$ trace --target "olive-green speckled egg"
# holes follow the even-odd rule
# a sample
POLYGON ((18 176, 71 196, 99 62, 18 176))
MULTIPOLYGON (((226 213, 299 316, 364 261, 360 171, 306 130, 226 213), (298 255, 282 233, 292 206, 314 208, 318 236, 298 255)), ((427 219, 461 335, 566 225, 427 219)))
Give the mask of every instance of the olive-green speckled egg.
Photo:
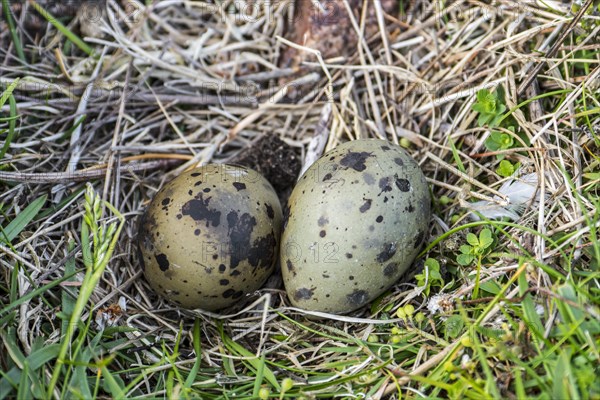
POLYGON ((277 258, 282 217, 281 207, 277 196, 269 182, 256 172, 245 167, 225 165, 208 165, 184 173, 168 183, 157 193, 142 216, 138 239, 140 254, 145 277, 155 291, 164 297, 183 307, 216 310, 232 305, 246 294, 260 288, 272 272, 277 258))
POLYGON ((280 257, 283 278, 287 294, 292 304, 307 310, 337 313, 350 312, 373 300, 393 285, 412 263, 425 239, 430 217, 430 195, 424 175, 416 162, 400 147, 383 140, 358 140, 341 144, 323 156, 305 172, 294 189, 285 208, 280 257))

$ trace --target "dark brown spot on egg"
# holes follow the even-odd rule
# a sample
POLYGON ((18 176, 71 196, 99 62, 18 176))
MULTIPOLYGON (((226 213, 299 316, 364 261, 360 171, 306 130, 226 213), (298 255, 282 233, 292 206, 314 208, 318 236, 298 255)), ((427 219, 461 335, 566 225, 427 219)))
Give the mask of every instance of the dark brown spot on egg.
POLYGON ((171 200, 168 196, 167 198, 163 199, 161 203, 163 206, 167 206, 170 202, 171 200))
POLYGON ((377 256, 377 261, 379 262, 383 262, 387 261, 393 257, 396 251, 396 243, 394 242, 392 243, 388 243, 384 245, 382 250, 377 256))
POLYGON ((372 200, 373 199, 364 199, 364 198, 362 199, 366 202, 361 205, 359 209, 359 210, 361 213, 365 213, 367 211, 371 208, 372 200))
POLYGON ((219 268, 219 272, 224 273, 226 269, 226 266, 224 264, 220 264, 218 268, 219 268))
POLYGON ((241 182, 234 182, 233 185, 236 189, 238 191, 247 189, 246 188, 246 184, 241 182))
POLYGON ((201 230, 199 229, 195 229, 194 231, 194 235, 197 236, 199 236, 201 234, 201 230))
POLYGON ((318 224, 321 228, 322 227, 328 223, 329 221, 326 217, 322 216, 318 218, 318 224))
POLYGON ((325 230, 321 230, 319 233, 319 236, 322 238, 326 236, 326 232, 325 230))
POLYGON ((376 219, 377 224, 378 223, 381 223, 383 220, 383 216, 379 215, 376 219))
POLYGON ((363 178, 364 182, 368 185, 373 185, 375 182, 375 178, 370 174, 365 172, 364 174, 363 172, 363 178))
POLYGON ((208 193, 212 191, 211 190, 210 188, 207 188, 203 189, 203 191, 204 193, 208 193))
POLYGON ((411 191, 410 190, 410 183, 408 180, 400 178, 396 178, 396 185, 400 191, 405 192, 411 191))
POLYGON ((158 254, 160 255, 155 255, 155 258, 158 264, 161 271, 163 271, 163 272, 168 270, 170 265, 169 261, 166 255, 164 254, 158 254))
POLYGON ((331 179, 332 178, 332 174, 331 173, 327 173, 324 177, 322 181, 323 181, 323 182, 331 179))
POLYGON ((261 267, 268 268, 272 266, 275 259, 275 250, 277 243, 275 237, 274 232, 271 233, 254 241, 248 255, 248 260, 251 265, 255 267, 259 266, 261 267))
POLYGON ((403 166, 404 164, 404 163, 400 157, 396 157, 395 159, 394 157, 394 162, 399 166, 403 166))
POLYGON ((290 209, 289 205, 286 205, 284 208, 283 213, 283 217, 282 226, 284 230, 287 226, 290 215, 290 209))
POLYGON ((349 259, 352 259, 353 255, 350 253, 346 253, 346 257, 349 259))
POLYGON ((383 146, 382 144, 381 149, 384 151, 388 151, 392 149, 388 146, 384 145, 383 146))
POLYGON ((311 299, 314 293, 314 289, 302 288, 295 290, 294 297, 294 299, 297 301, 303 300, 307 300, 311 299))
POLYGON ((425 232, 423 231, 419 231, 415 238, 414 247, 416 249, 420 247, 421 246, 425 236, 425 232))
POLYGON ((274 212, 273 207, 269 204, 265 203, 265 206, 267 214, 270 219, 274 219, 274 212))
POLYGON ((194 186, 196 186, 194 187, 198 186, 202 185, 202 181, 199 181, 195 182, 194 186))
POLYGON ((225 286, 229 285, 229 280, 227 279, 221 279, 219 282, 219 283, 221 286, 225 286))
POLYGON ((361 172, 365 170, 366 168, 365 162, 367 158, 371 156, 371 154, 367 152, 356 152, 348 151, 348 153, 340 160, 340 164, 345 167, 354 169, 356 171, 361 172))
POLYGON ((178 220, 182 219, 183 215, 179 213, 176 215, 176 217, 178 220))
POLYGON ((211 224, 215 227, 220 225, 221 212, 214 209, 209 208, 211 197, 204 199, 201 193, 196 198, 185 203, 182 208, 183 215, 187 215, 197 222, 206 221, 206 228, 211 224))
POLYGON ((191 196, 193 195, 193 190, 190 189, 188 192, 188 195, 191 196))
POLYGON ((231 272, 230 275, 230 276, 234 277, 237 276, 238 276, 242 273, 238 270, 235 270, 231 272))
MULTIPOLYGON (((232 211, 227 214, 228 234, 230 239, 229 244, 229 248, 231 256, 231 261, 230 268, 236 268, 242 260, 247 259, 250 255, 251 245, 250 240, 253 230, 256 225, 256 219, 246 212, 240 216, 236 211, 232 211)), ((257 266, 259 261, 253 260, 252 266, 257 266)))
POLYGON ((228 298, 233 296, 236 293, 234 289, 228 289, 221 295, 225 298, 228 298))
POLYGON ((382 192, 391 192, 393 188, 392 187, 391 182, 391 178, 389 177, 384 177, 386 178, 381 178, 379 181, 379 188, 380 188, 382 192))
POLYGON ((293 272, 295 275, 295 268, 292 262, 288 259, 286 262, 286 264, 288 271, 293 272))
POLYGON ((346 297, 347 301, 351 307, 357 307, 361 306, 366 303, 369 297, 368 292, 361 290, 355 289, 352 293, 347 295, 346 297))
POLYGON ((193 177, 197 177, 202 175, 202 173, 198 172, 193 172, 195 173, 191 173, 192 178, 193 177))
POLYGON ((386 265, 383 272, 385 276, 389 278, 394 276, 397 273, 398 269, 398 264, 394 262, 393 262, 386 265))
POLYGON ((355 278, 355 277, 351 275, 350 277, 349 275, 349 280, 353 281, 355 278))

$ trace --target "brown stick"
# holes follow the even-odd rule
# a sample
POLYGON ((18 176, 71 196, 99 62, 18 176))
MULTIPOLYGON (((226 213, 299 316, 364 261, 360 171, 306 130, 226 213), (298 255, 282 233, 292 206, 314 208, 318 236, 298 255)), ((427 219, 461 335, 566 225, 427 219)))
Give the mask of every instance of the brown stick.
MULTIPOLYGON (((53 184, 75 182, 101 178, 107 173, 106 167, 99 169, 93 169, 81 170, 70 172, 57 172, 35 173, 10 172, 0 171, 0 181, 6 181, 24 183, 46 184, 48 183, 53 184)), ((155 161, 143 163, 137 163, 119 167, 121 173, 129 173, 165 168, 174 161, 159 160, 161 161, 155 161)))
MULTIPOLYGON (((586 2, 563 31, 559 37, 547 53, 546 52, 545 58, 552 58, 569 34, 573 28, 579 21, 585 13, 588 8, 590 7, 594 0, 587 0, 586 2)), ((521 96, 525 91, 531 84, 546 62, 542 61, 534 67, 531 72, 520 86, 517 92, 517 96, 521 96)))

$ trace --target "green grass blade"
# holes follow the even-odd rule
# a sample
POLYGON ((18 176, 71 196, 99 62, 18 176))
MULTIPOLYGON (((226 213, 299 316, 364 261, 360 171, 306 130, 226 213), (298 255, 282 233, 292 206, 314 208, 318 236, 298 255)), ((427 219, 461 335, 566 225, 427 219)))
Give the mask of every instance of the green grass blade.
POLYGON ((460 158, 460 156, 454 144, 454 142, 450 138, 449 142, 452 151, 452 155, 457 167, 461 172, 466 173, 466 170, 460 158))
POLYGON ((570 368, 570 362, 569 358, 565 352, 561 351, 558 361, 554 369, 553 374, 552 398, 557 399, 569 399, 573 398, 570 394, 569 388, 572 372, 570 368))
POLYGON ((5 398, 10 395, 16 385, 20 380, 19 386, 22 385, 23 380, 27 378, 22 375, 29 375, 36 393, 42 390, 42 384, 33 373, 42 367, 57 356, 59 349, 59 345, 55 344, 46 346, 32 352, 29 356, 25 357, 21 352, 13 334, 9 333, 2 336, 4 342, 5 350, 11 354, 17 365, 9 370, 0 380, 0 400, 5 398), (24 370, 26 364, 28 371, 24 370), (18 366, 23 365, 23 370, 18 366))
POLYGON ((42 211, 38 214, 38 218, 41 219, 45 218, 56 212, 72 201, 75 198, 79 197, 81 193, 85 190, 85 186, 75 191, 63 199, 56 205, 51 205, 42 211))
POLYGON ((264 378, 265 364, 265 355, 263 354, 260 358, 256 371, 256 375, 254 383, 253 392, 253 398, 254 398, 258 397, 261 386, 264 378))
POLYGON ((36 10, 39 13, 51 24, 58 30, 70 41, 74 44, 80 49, 90 56, 94 57, 96 56, 92 48, 88 45, 80 38, 72 32, 69 28, 64 25, 55 17, 47 11, 40 5, 34 0, 30 0, 30 3, 36 10))
POLYGON ((110 371, 106 367, 102 367, 101 369, 104 382, 104 386, 105 390, 109 391, 114 399, 121 399, 125 398, 125 395, 123 381, 119 378, 112 375, 110 371))
POLYGON ((525 294, 529 287, 525 273, 519 276, 518 281, 520 294, 525 296, 522 302, 522 305, 524 320, 528 327, 534 334, 534 338, 539 341, 543 338, 544 329, 543 324, 539 316, 536 311, 534 302, 530 294, 525 294))
MULTIPOLYGON (((15 312, 12 312, 0 318, 0 330, 4 329, 8 324, 12 323, 14 318, 15 318, 16 314, 15 312)), ((3 306, 1 302, 0 305, 1 308, 3 306)))
POLYGON ((0 107, 4 106, 4 105, 8 100, 12 94, 14 90, 18 84, 20 79, 18 78, 11 84, 10 84, 0 97, 0 107))
POLYGON ((2 159, 8 150, 11 144, 15 137, 16 131, 16 121, 18 117, 16 105, 16 101, 12 93, 9 97, 10 111, 9 126, 8 133, 3 146, 0 150, 0 159, 2 159))
POLYGON ((59 285, 63 282, 75 275, 72 275, 63 277, 38 288, 10 303, 1 309, 0 310, 0 315, 7 313, 12 310, 18 307, 22 304, 40 295, 46 291, 54 287, 59 285))
POLYGON ((201 339, 200 335, 201 333, 200 322, 198 318, 195 319, 193 330, 193 345, 195 353, 196 358, 195 362, 186 379, 184 383, 184 392, 189 391, 194 383, 200 367, 201 361, 201 339))
MULTIPOLYGON (((77 298, 78 290, 73 287, 73 294, 69 293, 66 288, 63 288, 62 297, 62 313, 64 314, 61 331, 63 335, 66 333, 70 317, 74 309, 75 303, 75 299, 77 298)), ((74 256, 67 260, 65 264, 64 277, 73 277, 76 269, 75 264, 75 260, 74 256)), ((71 239, 68 244, 67 248, 70 255, 75 247, 75 242, 71 239)), ((67 278, 66 282, 67 281, 74 281, 74 278, 67 278)))
POLYGON ((21 377, 18 389, 17 396, 17 400, 27 400, 32 398, 31 390, 30 392, 29 388, 28 379, 29 369, 29 365, 26 359, 23 363, 23 368, 21 372, 21 377))
POLYGON ((279 392, 281 389, 279 383, 276 378, 272 370, 266 366, 266 364, 259 359, 252 353, 246 349, 242 346, 235 342, 230 338, 223 332, 222 337, 225 345, 233 352, 243 357, 246 357, 248 362, 254 371, 259 371, 260 368, 263 368, 263 373, 266 380, 279 392))
POLYGON ((30 204, 12 221, 4 228, 0 228, 0 240, 8 244, 33 220, 43 206, 48 196, 44 195, 35 200, 30 204))
POLYGON ((23 47, 16 28, 9 5, 9 0, 2 0, 2 7, 11 35, 12 40, 16 50, 18 58, 20 59, 23 64, 27 63, 23 49, 23 47))

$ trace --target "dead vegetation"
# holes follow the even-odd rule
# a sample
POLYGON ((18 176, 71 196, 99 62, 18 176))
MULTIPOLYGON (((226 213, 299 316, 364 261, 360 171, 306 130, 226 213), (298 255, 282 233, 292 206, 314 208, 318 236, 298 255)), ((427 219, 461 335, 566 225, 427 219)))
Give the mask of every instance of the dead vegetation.
MULTIPOLYGON (((11 6, 26 63, 19 62, 19 51, 5 18, 0 20, 0 93, 19 81, 0 113, 0 146, 9 144, 0 160, 0 226, 4 227, 39 197, 48 196, 38 215, 11 241, 0 242, 0 299, 5 306, 25 298, 1 317, 0 330, 6 343, 10 327, 15 329, 15 344, 24 355, 61 340, 60 304, 63 292, 74 294, 80 277, 52 288, 38 289, 63 278, 71 259, 80 269, 84 182, 88 182, 127 219, 113 258, 91 296, 91 308, 82 315, 82 322, 110 307, 113 322, 89 361, 91 377, 102 359, 114 357, 108 369, 125 382, 125 393, 134 396, 198 395, 210 398, 237 391, 249 397, 256 394, 255 377, 263 367, 276 375, 275 385, 264 371, 265 385, 278 395, 276 383, 288 376, 296 383, 288 396, 343 396, 363 392, 375 398, 400 391, 405 395, 451 393, 449 389, 410 376, 419 375, 441 380, 441 364, 458 351, 463 336, 443 334, 445 317, 458 312, 457 300, 467 298, 474 285, 472 271, 455 264, 456 252, 442 240, 450 229, 478 232, 481 225, 468 225, 468 201, 493 199, 506 179, 498 174, 500 153, 514 166, 538 177, 540 202, 525 210, 516 224, 495 225, 494 254, 483 266, 481 279, 503 287, 503 300, 533 294, 536 304, 548 308, 542 318, 548 335, 557 317, 549 303, 557 296, 554 285, 575 268, 586 269, 595 263, 599 170, 599 74, 598 15, 575 10, 563 2, 401 2, 393 9, 372 6, 378 29, 366 28, 360 18, 350 19, 347 29, 356 30, 356 45, 330 60, 310 50, 303 63, 285 67, 286 52, 304 50, 289 40, 285 29, 294 22, 294 1, 164 1, 143 3, 129 0, 67 4, 67 11, 38 0, 76 35, 85 36, 84 48, 37 14, 33 1, 11 6), (377 137, 402 144, 421 165, 431 185, 435 217, 431 224, 429 247, 409 277, 372 306, 351 315, 306 319, 306 313, 289 306, 277 279, 225 316, 180 310, 154 295, 142 278, 135 251, 136 217, 162 184, 193 165, 232 160, 263 136, 276 136, 293 149, 298 160, 314 157, 313 137, 322 138, 326 150, 345 140, 377 137), (472 109, 478 90, 501 86, 506 94, 503 100, 512 123, 495 129, 511 137, 513 146, 492 151, 485 144, 494 129, 476 122, 479 114, 472 109), (417 288, 414 276, 428 257, 439 261, 446 287, 433 290, 448 304, 442 317, 426 308, 429 299, 417 288), (177 392, 194 364, 194 338, 201 338, 201 363, 190 392, 177 392), (425 324, 395 318, 397 310, 410 303, 425 315, 425 324), (402 328, 404 350, 389 343, 393 326, 402 328), (525 293, 511 279, 526 274, 525 293), (201 321, 199 335, 193 329, 194 317, 201 321), (122 315, 113 311, 121 298, 122 315), (19 115, 11 130, 10 115, 19 115)), ((469 320, 486 329, 501 329, 511 311, 474 302, 469 320)), ((506 365, 490 356, 489 363, 501 396, 517 396, 506 365)), ((532 339, 517 322, 512 337, 526 351, 532 339)), ((98 328, 92 324, 78 343, 93 341, 98 328)), ((597 315, 598 308, 579 301, 587 315, 597 315)), ((487 382, 486 368, 479 365, 474 373, 487 382)), ((3 371, 14 365, 4 356, 0 356, 3 371)), ((50 362, 39 375, 44 377, 54 366, 50 362)), ((341 0, 333 6, 351 7, 341 0)), ((497 293, 487 292, 489 303, 497 293)))

